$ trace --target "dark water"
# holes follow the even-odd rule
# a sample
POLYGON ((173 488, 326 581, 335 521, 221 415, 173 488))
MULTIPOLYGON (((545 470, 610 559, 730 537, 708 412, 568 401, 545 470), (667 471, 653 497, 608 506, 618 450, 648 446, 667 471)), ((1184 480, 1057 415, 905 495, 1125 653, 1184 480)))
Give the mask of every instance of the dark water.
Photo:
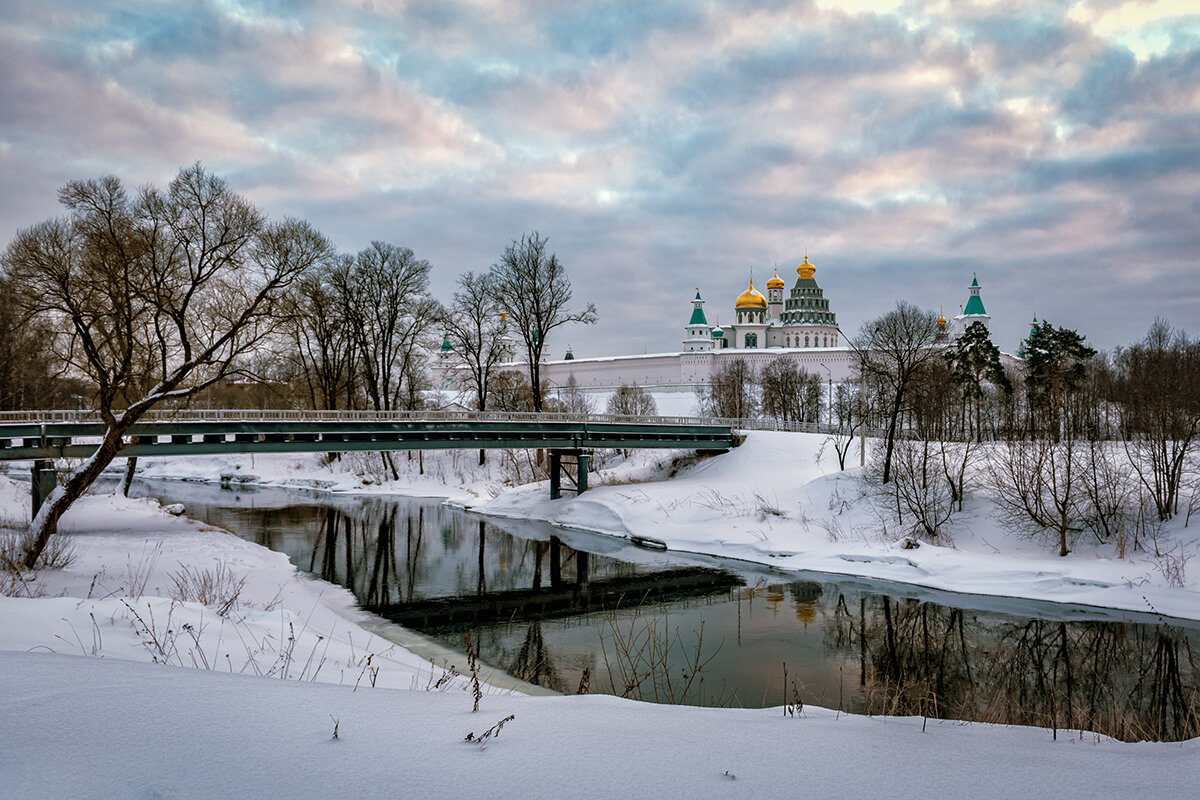
POLYGON ((642 550, 621 540, 516 520, 487 520, 431 501, 330 495, 278 489, 221 489, 211 484, 142 483, 139 492, 187 505, 189 514, 286 554, 300 568, 351 589, 363 606, 463 651, 468 631, 481 659, 527 681, 564 692, 608 692, 651 701, 758 707, 805 703, 857 712, 911 714, 1101 731, 1125 739, 1179 739, 1200 735, 1199 624, 1094 608, 939 592, 877 581, 781 571, 735 561, 642 550))

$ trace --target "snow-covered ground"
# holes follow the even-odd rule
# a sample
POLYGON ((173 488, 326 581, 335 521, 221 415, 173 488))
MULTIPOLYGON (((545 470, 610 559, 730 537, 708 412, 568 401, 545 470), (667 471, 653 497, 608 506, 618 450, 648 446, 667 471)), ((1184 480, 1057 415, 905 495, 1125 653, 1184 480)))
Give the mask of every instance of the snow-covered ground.
POLYGON ((1087 604, 1200 619, 1200 558, 1189 574, 1186 561, 1200 551, 1200 523, 1185 529, 1182 519, 1171 522, 1159 539, 1164 556, 1155 557, 1152 548, 1118 557, 1115 547, 1081 535, 1069 557, 1060 558, 1052 541, 1005 528, 995 517, 993 505, 982 492, 973 492, 963 513, 955 516, 942 542, 905 550, 905 534, 886 531, 886 524, 865 494, 858 468, 840 472, 831 447, 824 449, 825 437, 818 434, 751 432, 742 446, 722 456, 703 460, 667 481, 653 468, 623 466, 607 475, 602 471, 596 486, 581 496, 550 502, 544 486, 528 485, 467 505, 482 513, 542 519, 559 525, 618 535, 640 535, 662 540, 672 549, 739 558, 779 567, 874 577, 953 591, 1087 604), (1169 568, 1184 563, 1182 576, 1169 568), (1170 585, 1181 576, 1184 586, 1170 585))
MULTIPOLYGON (((402 796, 771 796, 800 787, 819 796, 927 796, 933 793, 1001 797, 1053 793, 1069 796, 1188 796, 1200 775, 1198 743, 1133 746, 1082 735, 974 724, 856 717, 808 707, 798 719, 781 712, 667 708, 602 697, 524 697, 501 675, 485 675, 480 712, 472 713, 472 688, 449 653, 431 662, 412 653, 431 649, 356 609, 350 592, 298 574, 283 555, 168 512, 153 502, 99 494, 83 499, 63 521, 76 555, 69 567, 13 582, 0 600, 0 676, 5 681, 5 725, 0 727, 0 797, 212 797, 232 795, 322 797, 385 792, 402 796), (499 736, 481 746, 462 741, 469 731, 479 735, 512 713, 499 736), (225 575, 225 589, 197 597, 195 583, 225 575)), ((1080 542, 1065 560, 1045 544, 1005 530, 991 517, 987 499, 976 494, 943 545, 902 550, 899 537, 884 533, 853 472, 840 473, 816 435, 752 433, 741 448, 703 461, 676 461, 677 453, 648 451, 602 465, 587 494, 549 502, 545 483, 512 487, 512 465, 495 455, 480 469, 473 453, 427 453, 423 461, 397 458, 403 476, 394 482, 363 460, 324 466, 317 457, 200 457, 142 464, 145 475, 435 496, 490 514, 530 517, 614 535, 654 536, 676 549, 743 558, 780 567, 866 575, 961 591, 1087 603, 1200 619, 1196 576, 1172 587, 1154 556, 1139 552, 1120 560, 1110 546, 1080 542)), ((0 476, 0 513, 16 526, 28 517, 28 486, 0 476)), ((1164 533, 1183 556, 1196 552, 1200 533, 1179 523, 1164 533)))
POLYGON ((1130 744, 1060 733, 1057 742, 1044 730, 921 720, 854 717, 812 707, 790 718, 777 710, 718 710, 645 704, 603 696, 542 697, 486 696, 473 714, 470 697, 460 694, 310 684, 61 655, 0 652, 0 672, 4 677, 4 725, 0 727, 0 796, 7 798, 476 798, 775 798, 792 796, 830 798, 1185 798, 1193 795, 1200 776, 1200 744, 1130 744), (477 745, 464 739, 471 732, 477 737, 507 718, 499 734, 477 745))

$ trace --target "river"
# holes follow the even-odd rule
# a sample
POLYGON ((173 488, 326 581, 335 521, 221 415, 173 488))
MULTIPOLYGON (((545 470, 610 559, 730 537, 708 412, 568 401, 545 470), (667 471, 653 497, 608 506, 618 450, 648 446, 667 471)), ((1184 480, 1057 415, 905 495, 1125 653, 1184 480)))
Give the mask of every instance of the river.
POLYGON ((1098 731, 1124 739, 1179 739, 1200 735, 1200 672, 1195 665, 1200 623, 1091 607, 942 592, 899 584, 818 573, 798 573, 740 561, 638 548, 625 540, 520 520, 482 518, 433 500, 320 493, 306 490, 139 480, 134 492, 185 505, 189 515, 286 554, 298 568, 350 589, 363 607, 520 678, 560 692, 606 692, 650 701, 745 707, 781 706, 781 713, 803 713, 804 703, 860 713, 911 714, 1098 731))

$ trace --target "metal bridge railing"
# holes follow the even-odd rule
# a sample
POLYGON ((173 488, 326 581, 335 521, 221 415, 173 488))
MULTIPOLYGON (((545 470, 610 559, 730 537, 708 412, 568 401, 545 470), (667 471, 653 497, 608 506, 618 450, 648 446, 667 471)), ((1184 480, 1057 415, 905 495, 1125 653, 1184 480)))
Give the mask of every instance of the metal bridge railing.
MULTIPOLYGON (((740 430, 754 430, 823 433, 833 432, 829 426, 812 423, 785 422, 772 419, 747 419, 681 416, 646 416, 599 414, 578 415, 559 412, 390 411, 260 410, 227 409, 160 409, 147 412, 139 422, 405 422, 521 422, 624 423, 647 425, 686 426, 702 425, 728 427, 740 430)), ((100 414, 89 410, 42 410, 38 411, 0 411, 0 424, 103 423, 100 414)))

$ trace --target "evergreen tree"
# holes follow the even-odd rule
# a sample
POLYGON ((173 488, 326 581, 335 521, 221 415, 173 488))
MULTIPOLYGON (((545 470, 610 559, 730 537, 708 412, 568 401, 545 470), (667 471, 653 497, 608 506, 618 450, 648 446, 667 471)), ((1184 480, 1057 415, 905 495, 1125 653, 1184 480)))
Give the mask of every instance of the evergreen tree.
POLYGON ((944 355, 954 379, 962 389, 964 401, 973 401, 975 409, 974 422, 977 441, 982 441, 982 402, 984 395, 983 382, 988 382, 1009 393, 1013 389, 1001 363, 999 349, 991 340, 987 326, 980 322, 973 322, 944 355))
POLYGON ((1049 427, 1056 443, 1060 438, 1059 422, 1066 395, 1078 389, 1087 377, 1086 364, 1097 352, 1085 343, 1085 338, 1075 330, 1055 327, 1045 320, 1032 328, 1026 347, 1026 382, 1032 401, 1039 404, 1046 413, 1049 427))

